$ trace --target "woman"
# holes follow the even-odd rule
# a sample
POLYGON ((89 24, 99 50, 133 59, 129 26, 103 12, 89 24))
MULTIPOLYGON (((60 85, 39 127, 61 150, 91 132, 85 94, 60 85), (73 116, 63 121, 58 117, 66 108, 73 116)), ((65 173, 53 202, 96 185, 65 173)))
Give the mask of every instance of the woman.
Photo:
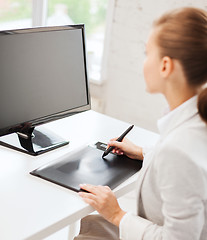
POLYGON ((148 93, 162 93, 169 104, 169 113, 157 122, 160 133, 160 138, 154 149, 145 153, 142 148, 125 139, 120 143, 114 139, 109 142, 109 146, 115 146, 114 153, 123 154, 135 159, 143 159, 143 166, 139 174, 137 185, 137 215, 127 213, 120 208, 112 191, 107 186, 95 186, 84 184, 80 186, 91 193, 79 192, 83 200, 95 208, 102 216, 89 216, 82 220, 81 233, 76 239, 104 239, 157 240, 202 240, 207 239, 207 124, 207 89, 203 87, 207 80, 207 13, 195 8, 182 8, 167 13, 154 22, 153 28, 146 46, 146 59, 144 65, 144 75, 148 93))

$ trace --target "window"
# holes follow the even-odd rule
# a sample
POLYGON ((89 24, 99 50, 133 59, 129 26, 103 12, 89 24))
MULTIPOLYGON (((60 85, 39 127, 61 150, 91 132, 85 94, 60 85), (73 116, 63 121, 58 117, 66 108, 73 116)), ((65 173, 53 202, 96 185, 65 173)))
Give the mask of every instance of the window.
POLYGON ((109 0, 0 0, 0 30, 4 30, 24 28, 35 26, 45 26, 43 25, 51 26, 75 24, 79 24, 84 23, 85 25, 87 42, 86 40, 87 58, 89 79, 98 82, 100 81, 104 39, 106 16, 106 12, 109 0))
POLYGON ((108 0, 48 0, 48 11, 47 24, 48 26, 59 25, 75 24, 84 23, 85 25, 87 41, 86 40, 87 53, 88 67, 89 79, 95 81, 99 81, 101 77, 100 75, 101 71, 103 48, 105 28, 106 17, 106 13, 108 2, 108 0))
POLYGON ((32 0, 1 0, 0 3, 0 30, 4 30, 18 28, 22 28, 31 27, 32 25, 32 0))

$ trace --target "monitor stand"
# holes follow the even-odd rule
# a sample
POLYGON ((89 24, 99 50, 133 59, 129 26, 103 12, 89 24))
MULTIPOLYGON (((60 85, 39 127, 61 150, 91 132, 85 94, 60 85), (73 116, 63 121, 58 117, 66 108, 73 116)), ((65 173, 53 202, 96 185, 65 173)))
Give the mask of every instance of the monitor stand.
POLYGON ((24 132, 20 132, 14 133, 0 137, 0 145, 2 145, 10 148, 16 150, 32 155, 38 155, 49 151, 56 148, 69 144, 69 142, 56 135, 52 132, 45 128, 41 126, 41 127, 32 128, 31 127, 27 133, 24 132))

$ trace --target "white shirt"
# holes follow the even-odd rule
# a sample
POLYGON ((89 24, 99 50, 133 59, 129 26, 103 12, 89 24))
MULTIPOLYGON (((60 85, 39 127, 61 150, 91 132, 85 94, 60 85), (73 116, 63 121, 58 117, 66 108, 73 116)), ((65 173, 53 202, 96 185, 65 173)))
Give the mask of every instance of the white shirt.
POLYGON ((137 205, 138 216, 128 213, 123 217, 120 223, 120 239, 125 240, 194 240, 207 240, 207 126, 200 118, 197 108, 197 95, 184 103, 169 113, 157 122, 160 133, 160 139, 153 150, 145 155, 143 167, 139 173, 137 184, 137 193, 138 198, 137 205))

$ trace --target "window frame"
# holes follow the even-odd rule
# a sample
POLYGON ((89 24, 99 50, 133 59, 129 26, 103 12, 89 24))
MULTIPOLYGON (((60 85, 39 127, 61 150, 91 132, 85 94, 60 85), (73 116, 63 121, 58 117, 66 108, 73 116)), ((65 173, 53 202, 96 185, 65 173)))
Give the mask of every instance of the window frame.
POLYGON ((47 14, 48 0, 32 0, 32 27, 43 26, 46 24, 47 14))

